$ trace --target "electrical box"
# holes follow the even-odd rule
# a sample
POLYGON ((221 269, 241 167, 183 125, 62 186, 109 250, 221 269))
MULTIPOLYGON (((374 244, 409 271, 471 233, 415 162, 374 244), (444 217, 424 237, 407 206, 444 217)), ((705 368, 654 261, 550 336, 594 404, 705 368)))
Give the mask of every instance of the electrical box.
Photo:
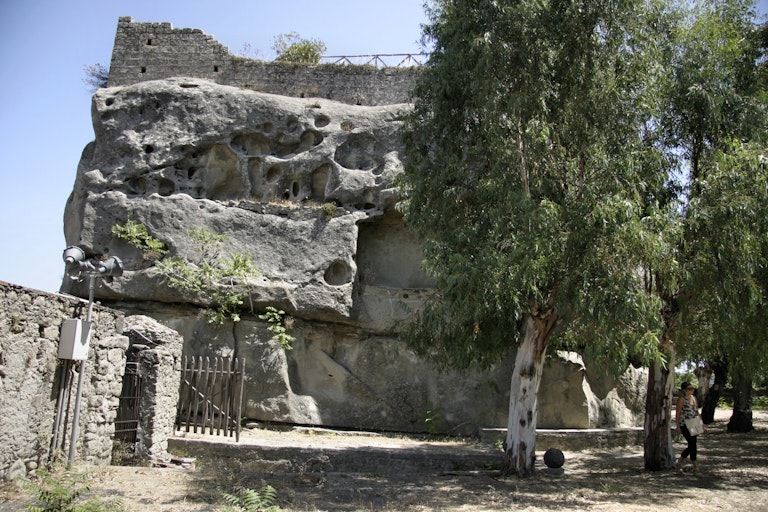
POLYGON ((91 332, 91 322, 78 319, 66 319, 62 325, 58 353, 58 358, 62 359, 81 360, 87 359, 91 332))

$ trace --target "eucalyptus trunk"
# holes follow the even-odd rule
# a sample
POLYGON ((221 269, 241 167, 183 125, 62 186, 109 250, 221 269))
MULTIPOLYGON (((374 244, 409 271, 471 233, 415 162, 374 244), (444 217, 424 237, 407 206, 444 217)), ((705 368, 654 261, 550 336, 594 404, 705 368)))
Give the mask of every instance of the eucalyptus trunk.
POLYGON ((517 348, 514 371, 511 378, 508 429, 504 446, 505 451, 503 475, 515 475, 522 477, 532 476, 534 469, 537 414, 538 410, 538 395, 546 354, 546 346, 557 315, 551 311, 550 314, 541 316, 526 315, 520 333, 521 340, 517 348))
POLYGON ((693 373, 697 378, 698 387, 697 385, 696 397, 699 404, 703 404, 706 403, 707 397, 709 390, 709 385, 713 372, 711 368, 707 363, 705 366, 697 366, 693 373))
POLYGON ((733 378, 732 382, 734 395, 734 402, 732 415, 727 425, 727 432, 732 433, 746 433, 754 430, 753 421, 753 416, 751 403, 752 399, 752 380, 748 377, 741 376, 733 378))
POLYGON ((675 461, 671 428, 672 400, 674 381, 674 375, 670 370, 674 365, 673 350, 669 341, 661 345, 667 347, 666 353, 670 356, 666 365, 660 360, 653 360, 649 367, 646 400, 644 428, 644 466, 646 470, 656 471, 671 468, 675 461))
POLYGON ((728 379, 728 364, 723 361, 709 361, 708 364, 711 367, 714 374, 714 381, 706 396, 706 399, 702 401, 703 405, 702 410, 702 419, 705 424, 710 424, 714 422, 715 411, 728 379))

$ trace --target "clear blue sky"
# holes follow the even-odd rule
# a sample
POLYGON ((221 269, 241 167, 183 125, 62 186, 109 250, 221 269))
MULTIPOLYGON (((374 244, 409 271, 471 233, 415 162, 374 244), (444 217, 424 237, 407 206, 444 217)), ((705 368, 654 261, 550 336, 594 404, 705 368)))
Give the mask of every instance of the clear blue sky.
POLYGON ((287 2, 256 0, 231 1, 227 0, 70 0, 0 0, 0 204, 0 280, 46 291, 58 291, 64 271, 61 255, 64 248, 63 217, 66 201, 72 189, 81 152, 94 137, 90 117, 91 95, 83 81, 83 66, 99 63, 109 66, 118 17, 131 15, 136 22, 171 22, 174 28, 197 28, 214 37, 238 55, 246 42, 259 58, 271 59, 274 37, 282 33, 297 32, 303 37, 322 40, 327 46, 327 55, 352 55, 382 53, 418 53, 422 25, 426 20, 422 0, 369 1, 365 0, 294 0, 287 2))
MULTIPOLYGON (((95 64, 109 65, 118 16, 132 16, 136 22, 171 22, 175 28, 199 28, 239 54, 246 42, 259 58, 272 58, 271 46, 276 35, 292 32, 325 41, 329 55, 348 55, 382 53, 415 53, 419 51, 420 25, 426 21, 422 0, 347 0, 278 2, 274 0, 189 0, 185 1, 167 0, 0 0, 0 200, 0 280, 46 291, 58 291, 63 275, 62 251, 65 247, 63 232, 64 207, 72 188, 81 151, 93 137, 90 115, 90 94, 82 80, 84 66, 95 64)), ((758 0, 759 10, 768 14, 768 0, 758 0)))

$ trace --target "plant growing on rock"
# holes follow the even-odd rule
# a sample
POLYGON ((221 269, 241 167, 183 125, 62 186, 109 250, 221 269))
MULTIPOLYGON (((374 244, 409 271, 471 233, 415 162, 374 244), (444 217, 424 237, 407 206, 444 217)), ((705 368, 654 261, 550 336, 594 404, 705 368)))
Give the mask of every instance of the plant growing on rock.
POLYGON ((326 46, 324 42, 316 39, 305 39, 295 32, 284 34, 280 34, 274 39, 273 49, 277 55, 276 61, 283 62, 313 64, 319 64, 322 55, 326 50, 326 46))
POLYGON ((171 287, 191 296, 201 303, 214 306, 207 311, 210 322, 221 324, 228 320, 235 322, 240 321, 240 311, 246 297, 251 298, 248 294, 237 289, 236 284, 249 278, 258 276, 260 273, 253 263, 250 256, 242 253, 235 253, 223 258, 219 253, 218 248, 226 239, 227 235, 218 235, 200 228, 194 228, 187 233, 200 249, 195 263, 178 256, 160 261, 157 265, 157 269, 171 287))
POLYGON ((285 311, 269 306, 268 306, 265 313, 259 316, 259 318, 269 323, 268 330, 274 334, 274 339, 276 339, 284 349, 288 350, 292 349, 291 343, 295 338, 287 333, 285 311))
POLYGON ((111 230, 115 236, 126 241, 131 245, 138 249, 145 257, 155 260, 168 253, 168 251, 163 242, 155 238, 150 235, 146 226, 132 219, 128 219, 124 224, 115 224, 111 230))

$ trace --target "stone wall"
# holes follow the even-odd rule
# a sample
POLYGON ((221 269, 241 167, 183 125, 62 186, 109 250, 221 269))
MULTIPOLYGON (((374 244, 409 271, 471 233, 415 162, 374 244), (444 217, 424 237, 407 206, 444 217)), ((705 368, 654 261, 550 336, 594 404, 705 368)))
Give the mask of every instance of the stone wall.
POLYGON ((110 87, 174 77, 192 77, 205 79, 219 84, 237 86, 261 92, 304 98, 316 97, 330 99, 354 105, 376 105, 406 103, 418 68, 392 68, 378 69, 372 66, 310 65, 260 61, 232 55, 228 48, 198 29, 174 29, 170 23, 136 23, 129 17, 119 17, 108 81, 110 87))
POLYGON ((173 433, 176 420, 179 391, 182 347, 183 339, 177 332, 164 326, 147 316, 138 315, 126 317, 126 334, 130 340, 130 347, 128 351, 128 361, 138 363, 140 375, 143 383, 139 407, 140 411, 135 451, 140 457, 148 459, 153 462, 164 462, 169 458, 167 451, 169 438, 173 433))
MULTIPOLYGON (((70 296, 40 292, 0 281, 0 480, 22 477, 46 462, 51 454, 58 394, 64 366, 57 356, 61 325, 68 318, 85 318, 88 301, 70 296)), ((121 334, 124 315, 117 311, 95 305, 92 314, 93 328, 81 402, 77 458, 90 464, 108 464, 111 459, 114 424, 125 364, 125 351, 128 339, 121 334)), ((62 396, 70 407, 59 434, 64 440, 64 452, 69 451, 72 411, 77 380, 75 371, 70 391, 62 396)))

